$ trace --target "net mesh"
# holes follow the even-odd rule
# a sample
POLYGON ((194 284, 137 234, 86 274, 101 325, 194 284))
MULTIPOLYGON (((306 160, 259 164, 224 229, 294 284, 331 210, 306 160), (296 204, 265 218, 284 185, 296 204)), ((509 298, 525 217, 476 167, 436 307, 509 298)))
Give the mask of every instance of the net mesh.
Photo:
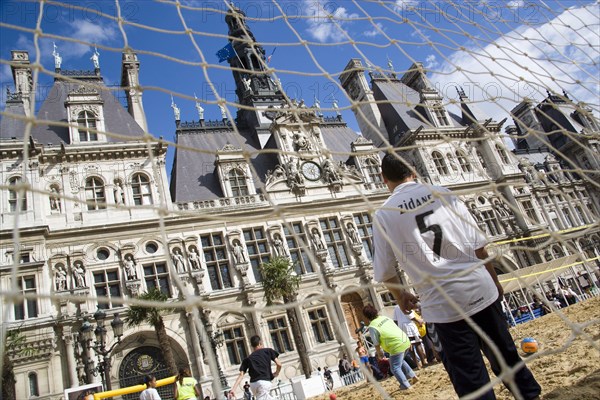
MULTIPOLYGON (((599 42, 597 5, 565 2, 419 2, 415 1, 323 2, 243 2, 236 6, 246 13, 241 35, 228 37, 223 19, 235 7, 228 3, 194 1, 118 2, 110 5, 47 1, 3 5, 2 31, 28 38, 32 88, 40 88, 30 92, 9 82, 10 67, 19 68, 19 60, 8 58, 6 43, 2 46, 3 83, 8 87, 1 118, 21 122, 22 132, 2 132, 2 285, 2 354, 7 350, 7 332, 17 328, 32 344, 53 329, 50 320, 79 331, 83 315, 97 306, 122 311, 121 305, 176 309, 165 317, 173 334, 200 345, 189 345, 177 357, 193 366, 194 371, 213 380, 203 386, 216 394, 226 385, 220 375, 234 376, 239 361, 249 350, 249 334, 258 332, 285 351, 287 347, 320 346, 335 359, 345 352, 355 357, 356 329, 363 316, 356 304, 373 303, 388 307, 392 305, 386 288, 372 280, 372 216, 387 195, 380 181, 365 191, 364 180, 351 179, 357 169, 337 168, 345 188, 336 204, 314 195, 314 205, 298 196, 296 201, 283 200, 279 193, 262 190, 257 212, 252 204, 236 206, 244 196, 186 200, 170 204, 166 174, 186 174, 186 169, 170 171, 173 153, 178 163, 208 155, 218 160, 225 157, 223 147, 199 148, 181 140, 185 126, 177 104, 221 112, 220 124, 234 132, 228 142, 254 178, 264 176, 260 156, 274 154, 287 161, 298 155, 297 148, 248 147, 244 132, 248 127, 234 123, 241 110, 258 111, 260 106, 239 100, 230 73, 249 78, 267 73, 286 107, 272 120, 294 116, 297 131, 307 136, 315 128, 302 116, 309 112, 332 126, 345 120, 352 130, 369 131, 374 145, 361 152, 354 147, 330 149, 321 139, 314 150, 338 160, 395 152, 427 183, 444 184, 468 203, 483 211, 465 221, 484 230, 491 242, 490 258, 502 273, 508 308, 526 307, 507 317, 512 324, 535 314, 531 302, 534 293, 573 329, 573 336, 598 349, 598 344, 567 318, 545 294, 550 280, 571 286, 581 299, 597 294, 598 264, 598 81, 599 42), (150 72, 142 61, 140 80, 128 88, 144 94, 147 116, 136 121, 149 129, 140 137, 87 125, 87 135, 105 135, 111 142, 132 143, 130 154, 138 162, 145 157, 156 197, 152 200, 146 180, 131 185, 132 197, 111 200, 89 181, 78 192, 54 191, 52 185, 41 184, 40 143, 34 133, 36 127, 81 129, 82 121, 49 119, 38 110, 54 77, 76 85, 82 79, 49 67, 48 53, 52 40, 74 48, 100 49, 103 60, 133 52, 157 68, 150 72), (296 270, 303 278, 295 301, 266 306, 260 284, 246 280, 254 264, 269 260, 280 251, 295 261, 296 270), (372 106, 419 109, 422 127, 433 117, 441 127, 424 142, 387 134, 368 111, 372 106), (393 89, 385 100, 348 95, 342 84, 345 73, 357 72, 393 89), (130 227, 111 220, 61 223, 55 216, 67 213, 67 203, 83 212, 95 209, 135 214, 130 227), (217 63, 214 53, 229 40, 240 45, 253 36, 262 47, 248 47, 258 65, 217 63), (156 286, 170 293, 169 303, 138 300, 130 290, 127 254, 134 256, 132 278, 141 278, 140 293, 156 286), (561 163, 532 159, 533 170, 520 160, 519 141, 543 145, 542 156, 554 153, 561 163), (487 165, 460 153, 486 141, 495 144, 499 165, 487 165), (100 30, 76 37, 48 22, 54 15, 84 16, 71 22, 100 30), (159 119, 171 118, 168 109, 157 119, 153 102, 162 101, 169 95, 179 134, 172 137, 159 119), (537 109, 545 122, 536 126, 516 104, 548 104, 537 109), (178 71, 192 71, 202 86, 200 99, 188 87, 199 85, 177 80, 178 71), (192 246, 198 253, 200 270, 209 270, 194 285, 192 246), (296 336, 284 311, 303 320, 305 331, 296 336), (442 129, 463 112, 462 135, 442 129), (161 256, 139 255, 148 239, 163 251, 161 256), (425 145, 440 150, 421 160, 414 155, 425 145), (280 245, 264 233, 275 223, 279 228, 280 245), (118 255, 101 261, 95 249, 115 250, 118 255), (460 172, 489 177, 472 185, 460 172), (301 98, 311 96, 325 105, 307 108, 301 98), (23 101, 29 112, 15 113, 10 101, 23 101), (399 81, 422 92, 420 98, 396 85, 399 81), (424 68, 429 75, 421 84, 410 80, 424 68), (505 209, 476 203, 498 198, 505 209), (83 285, 78 285, 77 259, 84 265, 83 285), (350 57, 363 60, 361 65, 343 70, 350 57), (503 119, 513 120, 518 128, 501 130, 503 119), (171 84, 155 75, 172 74, 171 84), (214 29, 202 29, 208 22, 217 20, 214 29), (357 272, 351 280, 342 271, 357 272), (35 24, 23 18, 35 14, 35 24), (235 252, 236 237, 242 253, 235 252), (297 221, 307 222, 300 230, 297 221)), ((91 147, 81 142, 79 154, 69 159, 69 165, 80 163, 101 176, 107 167, 91 147), (96 158, 100 166, 90 169, 96 158)), ((75 345, 72 369, 79 368, 78 384, 88 380, 82 362, 96 358, 75 345)), ((123 86, 88 79, 85 87, 110 92, 122 102, 123 86)), ((489 386, 511 383, 514 370, 505 366, 489 386)), ((126 340, 130 330, 114 354, 119 362, 135 345, 126 340)), ((28 362, 23 345, 10 350, 18 365, 28 362)), ((386 397, 391 393, 364 371, 374 392, 386 397)), ((332 360, 309 350, 313 369, 332 360)), ((42 161, 46 174, 61 163, 49 158, 42 161)), ((401 271, 403 288, 420 291, 401 271)), ((291 357, 297 376, 303 373, 294 350, 291 357)), ((461 311, 457 303, 445 293, 449 306, 461 311)), ((422 279, 440 287, 431 276, 422 279)), ((419 128, 407 129, 417 137, 419 128)), ((215 163, 198 167, 215 169, 215 163)))

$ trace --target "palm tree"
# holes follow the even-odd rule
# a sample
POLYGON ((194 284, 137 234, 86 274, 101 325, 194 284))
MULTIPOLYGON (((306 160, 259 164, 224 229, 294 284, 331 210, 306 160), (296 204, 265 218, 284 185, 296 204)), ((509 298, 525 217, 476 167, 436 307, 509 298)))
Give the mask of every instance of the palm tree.
POLYGON ((11 353, 15 353, 12 355, 29 356, 37 353, 37 350, 30 344, 26 343, 26 336, 18 329, 8 330, 5 337, 2 367, 1 399, 12 400, 16 399, 15 388, 16 382, 14 373, 13 364, 11 357, 11 353))
MULTIPOLYGON (((268 262, 261 265, 261 269, 263 280, 264 297, 268 305, 272 305, 275 300, 283 300, 284 304, 289 304, 297 301, 297 295, 301 278, 297 276, 293 267, 289 259, 285 257, 275 257, 268 262)), ((312 368, 300 330, 298 320, 298 316, 294 308, 288 308, 286 311, 291 327, 298 354, 300 359, 301 366, 306 378, 310 377, 312 368)))
MULTIPOLYGON (((173 375, 177 374, 177 367, 169 341, 162 315, 167 314, 173 311, 173 309, 133 305, 126 310, 124 319, 129 327, 134 327, 146 323, 154 327, 160 347, 162 351, 169 373, 173 375)), ((168 296, 162 292, 158 288, 154 288, 148 292, 140 294, 137 299, 143 300, 161 302, 167 302, 168 296)))

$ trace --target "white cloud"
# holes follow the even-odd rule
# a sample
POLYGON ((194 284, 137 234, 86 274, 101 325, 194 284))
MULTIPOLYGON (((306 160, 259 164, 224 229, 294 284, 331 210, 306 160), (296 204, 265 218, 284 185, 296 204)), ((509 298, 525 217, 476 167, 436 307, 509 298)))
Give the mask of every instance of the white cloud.
POLYGON ((328 7, 331 3, 324 4, 319 0, 304 0, 303 4, 305 11, 304 15, 308 16, 307 22, 308 26, 307 33, 314 39, 322 43, 330 41, 333 42, 345 40, 346 36, 342 30, 346 30, 349 23, 346 19, 358 18, 358 15, 354 13, 349 13, 345 7, 338 7, 332 10, 328 7))
POLYGON ((510 0, 512 1, 508 1, 506 5, 509 8, 514 9, 523 7, 525 5, 525 1, 523 0, 510 0))
POLYGON ((438 66, 439 64, 434 54, 431 54, 426 57, 424 67, 427 69, 432 69, 438 66))
POLYGON ((500 37, 491 43, 480 46, 472 45, 464 51, 458 51, 450 55, 430 78, 440 89, 443 95, 448 98, 456 98, 455 85, 463 86, 468 95, 482 111, 497 120, 509 117, 509 111, 526 96, 538 101, 546 97, 546 88, 561 93, 564 89, 574 101, 584 101, 592 106, 595 111, 599 110, 598 95, 600 89, 597 66, 600 61, 600 53, 595 45, 599 40, 597 28, 600 21, 594 5, 588 7, 575 7, 566 10, 552 20, 534 27, 524 25, 500 37))
POLYGON ((377 26, 372 29, 364 32, 364 36, 369 37, 374 37, 381 34, 381 31, 384 30, 383 27, 384 26, 380 23, 378 22, 374 24, 377 26))

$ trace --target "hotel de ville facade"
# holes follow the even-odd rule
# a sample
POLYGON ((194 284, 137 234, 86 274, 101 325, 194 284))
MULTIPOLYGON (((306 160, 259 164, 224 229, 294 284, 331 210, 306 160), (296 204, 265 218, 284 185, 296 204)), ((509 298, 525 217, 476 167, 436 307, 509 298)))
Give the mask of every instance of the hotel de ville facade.
MULTIPOLYGON (((600 165, 598 123, 584 105, 575 106, 566 95, 551 94, 538 105, 526 100, 513 109, 514 126, 482 115, 459 88, 461 113, 450 112, 418 62, 403 75, 366 69, 358 58, 349 61, 339 81, 356 105, 354 109, 362 135, 349 128, 339 113, 323 114, 318 103, 309 107, 283 95, 280 82, 264 72, 264 50, 251 33, 240 11, 231 11, 226 20, 237 56, 230 58, 240 108, 234 119, 205 120, 200 106, 197 120, 183 122, 175 105, 177 147, 170 182, 165 167, 167 145, 147 134, 141 90, 134 89, 143 83, 143 68, 134 52, 123 52, 121 83, 128 103, 124 108, 105 85, 99 66, 89 71, 72 71, 58 65, 53 86, 35 116, 58 124, 36 123, 25 141, 25 121, 18 116, 30 117, 31 67, 27 51, 11 52, 14 82, 1 123, 0 286, 5 293, 15 286, 22 295, 4 308, 1 323, 8 329, 18 329, 34 352, 12 351, 17 398, 60 399, 64 389, 101 380, 95 372, 97 357, 83 346, 81 327, 100 308, 107 314, 107 322, 126 310, 121 301, 157 287, 171 299, 202 299, 202 308, 179 308, 163 317, 177 366, 189 366, 209 394, 214 378, 203 350, 205 335, 194 322, 198 314, 216 353, 216 364, 231 385, 241 361, 250 351, 249 337, 258 334, 281 354, 283 381, 302 375, 295 339, 285 309, 265 308, 259 265, 275 256, 288 256, 301 280, 296 311, 303 341, 313 366, 335 366, 343 351, 342 337, 355 337, 363 305, 373 302, 379 309, 393 304, 388 291, 373 283, 371 212, 389 196, 379 168, 384 142, 407 149, 399 154, 415 166, 421 181, 458 190, 480 228, 495 242, 597 223, 599 206, 598 183, 600 165), (507 149, 502 139, 505 131, 515 137, 515 151, 507 149), (547 149, 551 147, 570 156, 567 160, 547 149), (325 290, 335 295, 329 303, 321 296, 325 290), (526 136, 529 130, 555 133, 526 136), (343 321, 336 330, 333 321, 343 321)), ((112 346, 110 378, 113 389, 139 383, 139 377, 151 369, 160 378, 166 367, 153 327, 144 325, 126 329, 118 342, 109 327, 106 347, 112 346)), ((600 239, 597 227, 583 236, 544 245, 546 238, 504 244, 495 248, 499 273, 574 254, 583 259, 600 256, 600 239), (522 250, 510 250, 517 243, 522 250)), ((598 271, 597 265, 586 263, 565 272, 564 281, 574 286, 578 274, 598 271)))

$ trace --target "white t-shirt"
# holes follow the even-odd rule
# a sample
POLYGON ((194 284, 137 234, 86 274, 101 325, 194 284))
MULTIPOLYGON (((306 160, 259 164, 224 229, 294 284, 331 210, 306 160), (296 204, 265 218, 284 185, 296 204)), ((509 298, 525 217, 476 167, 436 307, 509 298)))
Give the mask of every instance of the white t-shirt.
POLYGON ((418 328, 412 319, 416 317, 413 311, 408 314, 404 314, 400 309, 400 308, 397 304, 394 309, 394 313, 393 320, 395 320, 400 328, 406 333, 408 337, 421 338, 419 333, 418 328))
POLYGON ((140 400, 161 400, 161 399, 156 389, 157 388, 146 388, 140 395, 140 400))
POLYGON ((434 323, 444 323, 457 321, 480 311, 492 304, 498 298, 498 292, 491 277, 480 260, 475 256, 475 250, 484 247, 487 241, 464 204, 443 187, 429 186, 414 182, 408 182, 398 186, 380 209, 376 212, 373 225, 374 257, 374 278, 381 283, 397 274, 395 267, 396 262, 408 274, 420 298, 424 320, 434 323), (444 296, 427 277, 432 277, 445 293, 459 305, 460 311, 451 306, 444 296))

